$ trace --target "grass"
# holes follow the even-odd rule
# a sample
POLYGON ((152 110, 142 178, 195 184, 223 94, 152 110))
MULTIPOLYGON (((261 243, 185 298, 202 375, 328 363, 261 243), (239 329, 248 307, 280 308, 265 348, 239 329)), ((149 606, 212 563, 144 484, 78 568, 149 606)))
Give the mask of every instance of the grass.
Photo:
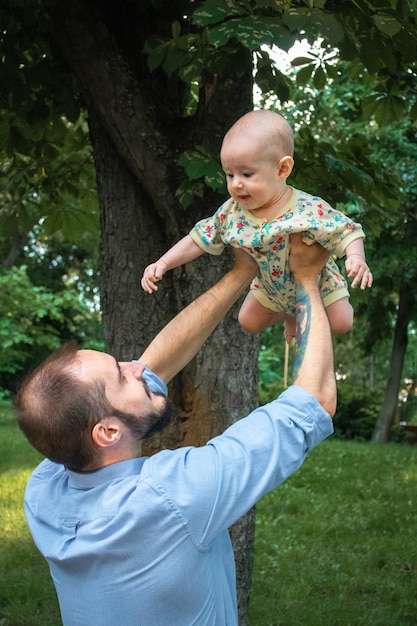
POLYGON ((330 439, 313 451, 301 469, 279 488, 262 499, 257 509, 256 554, 250 613, 250 626, 408 626, 417 624, 417 530, 416 507, 417 477, 417 447, 395 444, 381 446, 330 439))
MULTIPOLYGON (((302 468, 276 491, 264 497, 257 507, 256 550, 254 576, 250 612, 250 626, 417 626, 417 529, 416 512, 417 470, 417 447, 395 444, 376 446, 362 443, 328 440, 313 451, 302 468)), ((47 565, 32 543, 24 517, 22 505, 24 488, 31 471, 41 458, 25 441, 6 407, 0 406, 0 588, 0 626, 60 626, 59 608, 47 565)))
POLYGON ((42 458, 29 445, 20 432, 12 417, 7 404, 0 404, 0 581, 0 626, 59 626, 61 623, 57 600, 47 564, 35 548, 25 521, 22 504, 25 485, 32 470, 42 458))

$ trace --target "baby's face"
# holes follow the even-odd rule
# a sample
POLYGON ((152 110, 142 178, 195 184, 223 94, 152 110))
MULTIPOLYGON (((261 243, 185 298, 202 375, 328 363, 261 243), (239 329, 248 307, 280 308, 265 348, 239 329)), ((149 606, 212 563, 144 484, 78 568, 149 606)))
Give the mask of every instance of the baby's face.
POLYGON ((228 192, 234 200, 243 205, 250 211, 267 208, 273 204, 280 195, 286 183, 279 175, 279 159, 277 154, 261 145, 256 139, 241 134, 230 137, 224 140, 220 155, 222 167, 226 175, 228 192))

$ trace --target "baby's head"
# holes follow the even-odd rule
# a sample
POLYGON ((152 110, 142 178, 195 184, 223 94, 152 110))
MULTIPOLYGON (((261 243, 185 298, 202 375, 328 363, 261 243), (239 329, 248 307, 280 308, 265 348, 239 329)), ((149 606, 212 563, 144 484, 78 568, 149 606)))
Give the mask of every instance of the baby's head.
POLYGON ((294 143, 293 132, 291 127, 284 117, 274 111, 266 110, 254 110, 244 115, 229 129, 224 138, 220 154, 221 160, 235 151, 244 151, 247 149, 263 158, 271 158, 277 163, 285 156, 293 157, 294 149, 294 143))

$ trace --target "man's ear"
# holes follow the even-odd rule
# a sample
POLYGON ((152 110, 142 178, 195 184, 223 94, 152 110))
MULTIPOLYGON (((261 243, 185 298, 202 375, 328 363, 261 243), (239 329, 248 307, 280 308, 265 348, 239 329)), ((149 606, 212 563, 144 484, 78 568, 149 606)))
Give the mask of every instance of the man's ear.
POLYGON ((294 164, 294 159, 290 156, 285 156, 280 159, 280 160, 278 164, 278 176, 285 179, 291 174, 294 164))
POLYGON ((92 437, 95 444, 100 447, 107 447, 115 444, 119 442, 121 437, 121 422, 116 418, 112 417, 108 417, 97 423, 93 428, 92 433, 92 437))

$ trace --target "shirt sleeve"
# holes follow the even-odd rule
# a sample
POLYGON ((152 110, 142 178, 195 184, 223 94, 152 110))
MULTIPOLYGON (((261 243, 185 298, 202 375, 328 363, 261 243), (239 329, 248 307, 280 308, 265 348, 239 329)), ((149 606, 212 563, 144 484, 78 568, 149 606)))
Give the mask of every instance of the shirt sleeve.
POLYGON ((225 245, 223 240, 224 226, 224 205, 222 205, 216 212, 215 214, 207 218, 201 220, 197 222, 189 234, 195 243, 206 252, 213 255, 220 255, 224 251, 225 245))
POLYGON ((247 417, 235 423, 221 435, 210 440, 206 446, 199 448, 190 447, 171 452, 167 451, 154 457, 154 469, 166 491, 181 513, 200 545, 207 547, 217 534, 226 529, 253 506, 263 495, 278 485, 299 468, 309 451, 333 432, 332 420, 316 399, 300 387, 292 386, 273 402, 255 410, 247 417))
POLYGON ((339 257, 344 256, 347 245, 352 241, 361 238, 366 238, 361 225, 355 222, 345 214, 335 209, 323 199, 313 196, 311 204, 304 218, 308 228, 308 234, 311 239, 318 242, 325 248, 339 257))

